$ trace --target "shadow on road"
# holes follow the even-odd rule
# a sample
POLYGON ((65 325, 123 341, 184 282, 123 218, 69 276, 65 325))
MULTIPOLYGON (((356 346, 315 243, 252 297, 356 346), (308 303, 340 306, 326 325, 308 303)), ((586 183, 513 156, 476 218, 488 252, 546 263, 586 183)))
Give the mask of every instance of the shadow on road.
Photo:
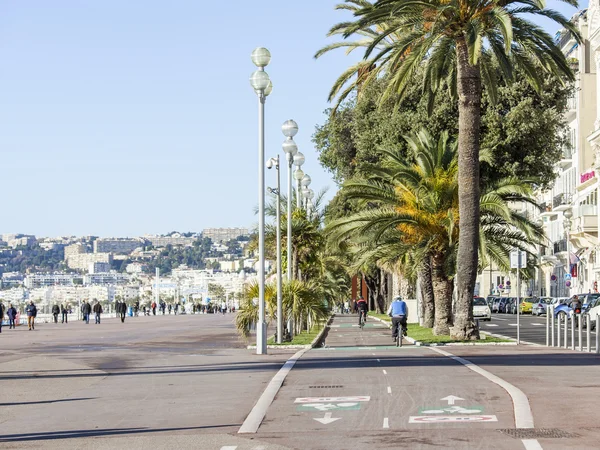
POLYGON ((225 425, 219 425, 192 427, 170 428, 142 428, 104 429, 82 430, 70 430, 50 432, 28 433, 4 435, 0 435, 0 442, 13 442, 24 441, 47 440, 78 438, 122 435, 152 433, 197 430, 217 428, 239 427, 242 424, 227 424, 225 425))
POLYGON ((49 404, 63 402, 71 402, 75 401, 92 400, 97 398, 95 397, 93 398, 82 398, 62 399, 52 400, 40 401, 22 402, 4 403, 0 403, 0 407, 5 406, 11 406, 30 405, 45 404, 49 404))

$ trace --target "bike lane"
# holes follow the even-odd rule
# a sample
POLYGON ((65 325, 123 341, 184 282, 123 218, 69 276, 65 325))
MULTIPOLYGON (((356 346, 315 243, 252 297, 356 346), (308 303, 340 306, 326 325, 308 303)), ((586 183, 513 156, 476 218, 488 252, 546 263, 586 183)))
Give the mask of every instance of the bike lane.
POLYGON ((408 345, 398 348, 392 345, 390 330, 382 324, 369 320, 363 330, 355 326, 358 322, 357 315, 335 317, 326 342, 326 347, 309 351, 299 359, 272 403, 257 434, 265 442, 273 441, 293 448, 388 448, 395 442, 398 448, 405 444, 410 448, 451 448, 455 449, 492 448, 503 449, 524 448, 521 442, 499 432, 498 429, 515 429, 513 404, 511 398, 503 388, 446 356, 434 352, 427 348, 408 345))

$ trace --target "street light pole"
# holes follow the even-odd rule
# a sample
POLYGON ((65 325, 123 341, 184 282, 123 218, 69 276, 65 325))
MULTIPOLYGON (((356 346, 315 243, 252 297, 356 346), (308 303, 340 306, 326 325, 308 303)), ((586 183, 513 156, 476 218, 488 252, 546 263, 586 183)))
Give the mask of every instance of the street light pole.
POLYGON ((267 168, 275 167, 277 172, 277 189, 269 189, 270 192, 276 194, 276 238, 277 270, 277 343, 281 344, 283 340, 283 321, 282 298, 282 276, 281 253, 281 198, 280 175, 280 161, 279 156, 270 159, 267 163, 267 168))
POLYGON ((265 213, 264 208, 265 195, 264 148, 264 106, 266 98, 271 92, 272 88, 272 84, 267 73, 263 69, 269 64, 271 57, 270 52, 265 48, 258 47, 252 52, 251 59, 258 69, 251 75, 250 82, 259 99, 258 142, 258 153, 259 159, 258 164, 259 213, 259 272, 258 276, 259 280, 259 315, 256 333, 257 341, 257 354, 267 354, 266 335, 265 306, 265 257, 264 234, 265 229, 264 224, 265 213))
POLYGON ((563 212, 564 219, 563 220, 563 225, 565 230, 566 236, 566 240, 567 262, 567 272, 571 275, 571 269, 570 264, 571 266, 570 247, 570 234, 571 224, 572 212, 569 208, 563 212))
POLYGON ((295 156, 298 152, 298 148, 293 139, 293 137, 298 133, 298 124, 293 120, 287 120, 282 127, 282 131, 286 139, 283 144, 283 149, 286 154, 286 158, 288 163, 288 181, 287 214, 287 279, 289 283, 292 278, 292 196, 293 192, 292 181, 292 168, 295 156))
POLYGON ((294 173, 294 176, 297 181, 297 208, 300 209, 302 208, 301 187, 301 181, 304 177, 304 173, 301 168, 305 161, 305 157, 301 152, 297 152, 297 153, 294 157, 294 165, 296 165, 297 169, 294 173))

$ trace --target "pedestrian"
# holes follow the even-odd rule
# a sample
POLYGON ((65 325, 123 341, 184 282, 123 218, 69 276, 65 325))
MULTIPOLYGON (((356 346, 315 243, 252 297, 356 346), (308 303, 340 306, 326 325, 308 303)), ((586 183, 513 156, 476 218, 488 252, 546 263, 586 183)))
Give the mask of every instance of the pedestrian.
POLYGON ((101 320, 101 315, 103 311, 102 307, 98 300, 95 300, 95 303, 93 307, 93 311, 95 314, 95 324, 100 324, 101 320))
POLYGON ((155 301, 153 301, 151 305, 152 313, 155 317, 156 314, 156 311, 157 305, 155 301))
POLYGON ((174 314, 177 315, 179 306, 179 303, 175 303, 174 308, 174 314))
POLYGON ((227 306, 225 302, 222 302, 221 307, 221 311, 224 316, 227 311, 227 306))
POLYGON ((133 311, 134 309, 134 315, 137 317, 139 313, 140 305, 140 304, 139 300, 135 300, 137 301, 134 303, 133 311))
POLYGON ((56 304, 54 304, 52 308, 52 314, 54 319, 54 323, 58 323, 58 314, 60 313, 60 309, 58 305, 56 304))
POLYGON ((573 310, 574 314, 581 314, 582 304, 577 295, 576 294, 573 298, 571 305, 571 307, 573 310))
POLYGON ((69 312, 68 306, 67 306, 63 303, 61 306, 61 323, 68 323, 68 310, 69 312))
POLYGON ((172 306, 170 303, 168 306, 168 312, 170 315, 172 310, 172 306))
POLYGON ((35 318, 37 315, 37 309, 33 301, 30 301, 30 304, 26 307, 26 311, 25 309, 27 315, 28 325, 30 331, 35 329, 34 324, 35 326, 35 318))
POLYGON ((345 314, 349 314, 350 310, 350 306, 349 301, 346 300, 344 304, 344 312, 345 314))
POLYGON ((122 323, 124 323, 126 314, 127 307, 125 302, 123 301, 121 302, 117 302, 116 309, 116 311, 121 320, 122 323))
POLYGON ((16 328, 15 321, 17 314, 17 310, 13 307, 12 303, 9 303, 9 308, 8 306, 7 314, 9 321, 9 329, 14 329, 16 328))
POLYGON ((5 309, 4 305, 0 300, 0 334, 2 330, 2 322, 4 318, 5 309))
POLYGON ((89 324, 89 317, 92 311, 91 308, 91 306, 87 300, 85 300, 82 306, 82 310, 81 311, 83 316, 83 320, 87 323, 85 324, 89 324))

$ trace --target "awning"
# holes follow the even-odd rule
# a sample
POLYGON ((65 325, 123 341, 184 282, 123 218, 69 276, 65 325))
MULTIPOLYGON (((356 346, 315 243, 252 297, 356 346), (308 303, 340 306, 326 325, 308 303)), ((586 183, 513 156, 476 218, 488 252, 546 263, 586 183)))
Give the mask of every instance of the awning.
POLYGON ((597 237, 585 232, 579 232, 577 233, 572 233, 570 236, 570 240, 573 245, 579 249, 591 248, 597 246, 600 242, 597 237))

